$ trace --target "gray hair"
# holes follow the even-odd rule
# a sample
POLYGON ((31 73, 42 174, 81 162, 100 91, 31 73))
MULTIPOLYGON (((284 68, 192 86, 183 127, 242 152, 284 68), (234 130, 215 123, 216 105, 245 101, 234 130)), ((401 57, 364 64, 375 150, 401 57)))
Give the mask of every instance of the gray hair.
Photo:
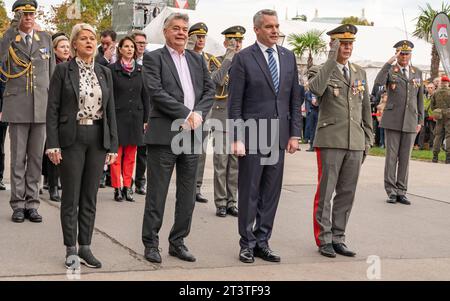
POLYGON ((167 29, 170 23, 174 20, 183 20, 187 23, 189 23, 189 17, 187 14, 177 13, 171 13, 164 21, 164 29, 167 29))
POLYGON ((133 40, 137 37, 135 36, 143 36, 146 40, 147 38, 147 36, 144 31, 140 30, 135 30, 133 31, 132 32, 131 37, 133 40))
MULTIPOLYGON (((77 55, 76 50, 73 46, 74 40, 75 42, 78 38, 79 34, 82 30, 86 30, 89 31, 95 35, 93 36, 96 36, 96 32, 94 28, 90 25, 85 23, 81 23, 77 24, 73 27, 70 38, 70 47, 71 55, 73 58, 77 55)), ((94 57, 95 57, 97 50, 97 48, 95 48, 95 50, 94 57)))
POLYGON ((264 9, 259 11, 254 15, 253 20, 253 22, 254 26, 259 28, 260 27, 262 26, 262 21, 263 15, 274 16, 278 17, 277 12, 273 10, 269 9, 264 9))

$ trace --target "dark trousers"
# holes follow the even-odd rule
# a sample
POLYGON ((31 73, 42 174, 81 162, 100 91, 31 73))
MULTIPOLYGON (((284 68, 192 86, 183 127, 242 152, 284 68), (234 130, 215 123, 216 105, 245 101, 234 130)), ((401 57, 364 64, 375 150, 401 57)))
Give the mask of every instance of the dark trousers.
POLYGON ((272 165, 261 165, 261 159, 265 156, 260 154, 248 154, 243 157, 239 157, 238 190, 238 201, 239 211, 238 215, 239 233, 241 237, 240 242, 241 248, 266 247, 271 236, 274 221, 281 192, 284 164, 285 151, 280 149, 279 158, 276 164, 272 165))
POLYGON ((189 235, 195 202, 196 177, 198 164, 198 155, 192 154, 183 154, 177 155, 173 153, 170 146, 162 145, 148 145, 147 152, 147 188, 146 201, 143 222, 142 239, 145 247, 158 247, 159 243, 159 238, 158 234, 162 224, 166 199, 171 178, 174 168, 176 168, 176 195, 175 220, 169 236, 169 241, 171 245, 178 246, 184 244, 184 238, 189 235))
POLYGON ((314 110, 312 110, 307 118, 309 118, 309 136, 310 146, 312 147, 314 142, 315 136, 318 120, 318 111, 314 110))
POLYGON ((70 146, 62 149, 62 158, 60 170, 62 188, 61 205, 61 221, 64 239, 64 245, 69 246, 76 246, 77 238, 77 231, 79 228, 78 239, 79 245, 90 245, 94 227, 96 208, 97 194, 105 160, 106 151, 103 147, 102 143, 103 137, 103 130, 101 125, 77 125, 77 134, 75 142, 70 146))
POLYGON ((145 145, 143 146, 138 146, 137 150, 136 161, 136 162, 135 183, 136 187, 145 187, 146 182, 145 171, 146 173, 147 161, 147 146, 145 145))
POLYGON ((2 181, 5 167, 5 150, 4 145, 7 131, 8 123, 0 122, 0 181, 2 181))
MULTIPOLYGON (((48 157, 44 151, 42 166, 42 175, 44 175, 47 179, 49 188, 50 187, 54 187, 59 186, 59 167, 53 164, 48 157)), ((45 149, 47 148, 46 146, 45 149)))

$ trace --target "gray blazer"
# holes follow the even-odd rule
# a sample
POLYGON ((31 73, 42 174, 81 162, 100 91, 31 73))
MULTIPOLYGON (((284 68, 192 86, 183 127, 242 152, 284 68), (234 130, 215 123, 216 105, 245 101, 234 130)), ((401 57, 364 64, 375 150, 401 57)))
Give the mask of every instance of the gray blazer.
MULTIPOLYGON (((28 52, 25 42, 21 37, 17 29, 9 28, 0 41, 0 61, 11 63, 10 70, 11 74, 17 74, 25 69, 16 64, 9 53, 10 46, 20 59, 27 63, 32 61, 33 74, 32 78, 28 78, 26 74, 16 79, 9 79, 6 84, 4 95, 3 106, 2 121, 13 123, 45 123, 46 119, 46 113, 48 90, 51 76, 55 67, 55 58, 51 39, 50 35, 44 32, 34 32, 32 44, 31 55, 28 52), (33 94, 28 84, 28 92, 26 83, 33 79, 33 94)), ((8 70, 8 65, 5 66, 8 70)))
POLYGON ((336 61, 329 59, 321 66, 312 67, 309 72, 309 85, 311 92, 318 97, 319 109, 318 123, 314 143, 314 147, 325 148, 334 148, 360 151, 373 144, 373 132, 370 103, 368 92, 368 85, 365 71, 359 66, 355 64, 349 63, 350 81, 346 80, 340 70, 338 69, 336 61), (358 91, 353 90, 359 87, 358 91))
MULTIPOLYGON (((148 128, 144 138, 145 144, 167 145, 171 145, 172 138, 180 132, 171 130, 172 122, 179 119, 186 119, 191 112, 184 104, 184 96, 179 76, 177 70, 170 54, 167 48, 164 47, 143 55, 143 77, 144 85, 148 90, 150 97, 151 107, 149 115, 148 128)), ((202 116, 204 121, 212 105, 215 91, 210 75, 203 57, 189 50, 186 50, 186 57, 195 93, 195 104, 193 110, 202 112, 202 116)))
POLYGON ((387 129, 411 133, 415 133, 418 124, 424 125, 424 113, 422 81, 422 73, 418 68, 410 66, 409 79, 405 77, 398 66, 386 63, 380 71, 375 79, 375 83, 386 87, 388 94, 387 104, 384 110, 381 122, 381 127, 387 129))

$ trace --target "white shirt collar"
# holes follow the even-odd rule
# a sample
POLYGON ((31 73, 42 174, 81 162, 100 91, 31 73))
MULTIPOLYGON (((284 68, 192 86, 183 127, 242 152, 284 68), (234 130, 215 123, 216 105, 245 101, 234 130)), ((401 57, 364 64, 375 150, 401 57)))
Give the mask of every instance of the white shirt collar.
POLYGON ((26 37, 28 35, 30 35, 31 39, 31 41, 33 40, 34 32, 34 30, 33 30, 28 34, 19 30, 19 34, 20 34, 22 39, 26 42, 25 36, 26 37))
POLYGON ((165 46, 166 46, 170 54, 175 54, 179 56, 184 56, 186 51, 184 49, 183 52, 181 54, 176 50, 172 48, 166 44, 165 46))
POLYGON ((340 71, 343 72, 344 65, 345 66, 349 72, 350 69, 349 68, 349 63, 348 61, 345 65, 338 63, 337 61, 337 65, 340 71))
MULTIPOLYGON (((267 46, 263 44, 258 41, 257 42, 257 43, 263 53, 266 53, 266 50, 270 47, 267 47, 267 46)), ((278 50, 276 44, 271 47, 274 51, 276 53, 278 53, 278 50)))

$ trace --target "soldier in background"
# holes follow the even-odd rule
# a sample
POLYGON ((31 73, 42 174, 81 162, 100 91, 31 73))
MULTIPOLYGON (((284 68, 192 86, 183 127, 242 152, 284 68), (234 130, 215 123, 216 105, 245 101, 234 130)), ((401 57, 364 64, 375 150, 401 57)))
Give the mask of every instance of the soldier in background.
POLYGON ((437 163, 443 136, 445 135, 445 144, 446 158, 445 163, 450 165, 450 87, 449 89, 450 79, 446 76, 441 77, 441 85, 439 89, 432 95, 431 100, 431 108, 433 111, 434 118, 436 119, 435 136, 433 146, 433 157, 432 162, 437 163))
MULTIPOLYGON (((186 47, 187 49, 192 50, 201 55, 205 60, 209 71, 211 72, 211 65, 214 64, 215 58, 213 55, 203 51, 206 44, 206 36, 208 32, 208 28, 204 22, 200 22, 191 26, 188 32, 188 41, 186 47)), ((197 175, 196 192, 196 201, 202 203, 207 203, 208 199, 201 194, 201 189, 203 182, 204 170, 206 157, 206 153, 199 154, 197 175)), ((209 132, 203 132, 203 141, 208 140, 209 132)), ((210 118, 210 113, 208 113, 205 121, 210 118)), ((208 143, 203 143, 204 146, 208 143)))
POLYGON ((388 196, 387 202, 392 204, 398 202, 407 205, 411 204, 406 196, 408 181, 408 172, 409 162, 413 146, 417 135, 420 131, 424 123, 424 113, 422 79, 422 72, 417 68, 410 65, 412 50, 414 47, 413 43, 407 40, 402 40, 395 44, 396 53, 383 67, 378 74, 375 80, 375 84, 386 86, 388 94, 388 102, 385 108, 381 122, 381 127, 385 128, 386 158, 385 162, 384 183, 385 189, 388 196))
POLYGON ((214 199, 216 207, 216 215, 220 217, 226 217, 227 214, 238 217, 237 201, 238 179, 238 159, 236 155, 231 154, 229 147, 226 144, 227 139, 226 122, 228 115, 227 105, 229 77, 228 72, 230 68, 233 57, 242 47, 242 42, 246 29, 241 26, 233 26, 221 32, 225 36, 224 47, 227 49, 225 54, 216 58, 212 57, 211 72, 211 76, 216 86, 216 91, 215 100, 211 110, 211 119, 221 123, 221 129, 213 129, 214 147, 215 152, 213 156, 214 172, 214 199), (219 153, 216 153, 217 149, 219 153))
POLYGON ((37 2, 33 0, 17 0, 13 5, 13 11, 15 15, 10 27, 6 32, 0 42, 0 61, 6 62, 5 68, 1 70, 7 80, 3 97, 2 121, 9 123, 11 155, 11 195, 10 204, 14 212, 12 218, 13 222, 22 223, 26 217, 32 222, 42 222, 42 216, 38 214, 39 203, 39 184, 41 176, 43 151, 46 131, 45 127, 48 90, 50 79, 55 66, 55 57, 53 51, 51 36, 44 32, 36 30, 35 17, 37 2))

